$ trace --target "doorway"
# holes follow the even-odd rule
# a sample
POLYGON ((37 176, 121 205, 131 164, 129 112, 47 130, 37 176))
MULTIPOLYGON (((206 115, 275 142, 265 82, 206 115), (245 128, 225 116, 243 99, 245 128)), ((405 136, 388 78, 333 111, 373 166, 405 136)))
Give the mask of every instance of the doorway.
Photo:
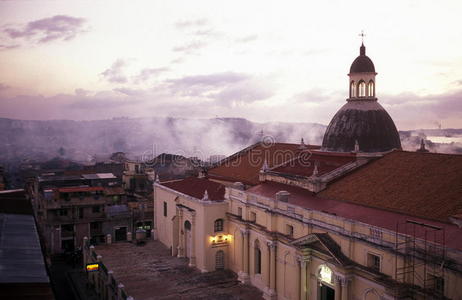
POLYGON ((332 288, 326 285, 321 283, 320 287, 319 288, 319 296, 320 294, 319 300, 335 300, 335 290, 332 288))
POLYGON ((223 250, 218 250, 215 257, 216 262, 215 260, 216 265, 215 268, 217 270, 223 270, 225 265, 225 260, 224 262, 225 257, 224 257, 225 255, 223 250))
POLYGON ((118 227, 120 228, 115 228, 115 241, 123 241, 127 240, 127 227, 118 227))
POLYGON ((63 239, 61 242, 61 246, 62 250, 66 253, 71 252, 73 252, 75 248, 74 244, 74 240, 72 239, 63 239))
POLYGON ((191 256, 191 244, 192 240, 191 229, 191 224, 189 221, 185 221, 184 225, 185 237, 185 256, 188 258, 192 257, 191 256))

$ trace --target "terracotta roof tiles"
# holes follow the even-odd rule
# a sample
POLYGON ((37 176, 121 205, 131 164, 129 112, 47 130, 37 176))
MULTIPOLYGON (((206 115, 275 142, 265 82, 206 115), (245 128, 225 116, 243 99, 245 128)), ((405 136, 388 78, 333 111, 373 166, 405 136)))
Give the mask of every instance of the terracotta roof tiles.
POLYGON ((193 197, 198 199, 202 199, 206 190, 207 190, 209 200, 216 201, 220 201, 224 200, 225 190, 224 185, 218 183, 204 178, 191 177, 181 180, 161 183, 161 185, 182 193, 193 197))
POLYGON ((422 153, 399 151, 394 151, 354 171, 331 185, 325 190, 321 192, 320 196, 331 199, 341 200, 359 204, 398 212, 423 218, 449 222, 449 217, 462 213, 462 155, 448 154, 422 153))
MULTIPOLYGON (((257 185, 259 182, 259 173, 266 159, 269 168, 279 165, 300 155, 301 151, 300 144, 276 143, 273 144, 257 143, 221 161, 218 165, 208 170, 208 175, 213 179, 235 182, 238 181, 248 185, 257 185)), ((308 149, 319 149, 319 146, 307 146, 308 149)))
POLYGON ((356 161, 356 155, 351 153, 336 153, 313 151, 308 155, 302 155, 293 160, 287 162, 271 170, 273 172, 303 176, 308 177, 312 175, 314 170, 314 166, 317 165, 318 171, 318 175, 322 175, 330 172, 344 165, 356 161))

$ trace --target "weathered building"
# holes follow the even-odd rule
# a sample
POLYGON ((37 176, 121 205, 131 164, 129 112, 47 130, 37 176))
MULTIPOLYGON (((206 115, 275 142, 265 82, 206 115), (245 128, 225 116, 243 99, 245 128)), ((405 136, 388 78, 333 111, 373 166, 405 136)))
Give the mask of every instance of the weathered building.
POLYGON ((126 239, 126 233, 132 231, 132 220, 123 188, 117 185, 118 180, 113 174, 60 175, 41 176, 29 184, 29 194, 33 202, 39 228, 44 240, 48 253, 55 254, 73 250, 81 246, 82 239, 86 236, 96 243, 104 242, 107 235, 116 236, 120 239, 126 239), (124 207, 127 212, 121 213, 120 206, 124 207))

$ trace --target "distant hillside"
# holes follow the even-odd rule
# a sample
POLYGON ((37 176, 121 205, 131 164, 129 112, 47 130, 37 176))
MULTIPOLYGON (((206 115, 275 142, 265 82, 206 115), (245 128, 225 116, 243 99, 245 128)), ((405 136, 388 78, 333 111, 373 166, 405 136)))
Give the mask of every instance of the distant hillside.
POLYGON ((286 142, 299 142, 302 137, 309 143, 320 144, 326 126, 310 123, 257 123, 239 118, 196 119, 162 118, 141 119, 121 118, 108 120, 82 121, 60 120, 42 121, 17 120, 0 118, 0 163, 13 162, 24 159, 47 160, 57 156, 83 162, 97 159, 118 151, 126 152, 133 157, 152 158, 163 152, 177 154, 189 157, 194 156, 207 161, 210 155, 229 155, 259 140, 262 136, 271 136, 275 141, 286 142))

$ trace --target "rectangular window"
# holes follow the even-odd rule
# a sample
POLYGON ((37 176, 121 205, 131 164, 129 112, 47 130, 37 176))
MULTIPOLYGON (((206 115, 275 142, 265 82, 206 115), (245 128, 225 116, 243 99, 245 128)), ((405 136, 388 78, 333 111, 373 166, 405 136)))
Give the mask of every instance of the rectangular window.
POLYGON ((80 208, 79 209, 79 217, 80 219, 84 218, 84 208, 82 207, 80 208))
POLYGON ((164 217, 167 217, 167 203, 165 202, 163 202, 163 213, 164 217))
POLYGON ((100 206, 93 206, 92 208, 92 212, 95 213, 99 213, 100 211, 100 206))
POLYGON ((251 212, 250 215, 250 221, 252 222, 256 222, 256 213, 255 212, 251 212))
POLYGON ((380 272, 381 266, 381 261, 380 256, 369 253, 367 255, 367 266, 375 270, 380 272))
POLYGON ((223 231, 224 223, 223 219, 217 219, 214 223, 214 232, 219 232, 223 231))
POLYGON ((238 207, 238 213, 237 213, 239 217, 243 218, 242 217, 242 208, 240 207, 238 207))
POLYGON ((286 234, 291 237, 293 237, 294 229, 292 225, 287 224, 286 227, 286 234))
POLYGON ((60 209, 59 212, 59 216, 67 216, 67 209, 60 209))

